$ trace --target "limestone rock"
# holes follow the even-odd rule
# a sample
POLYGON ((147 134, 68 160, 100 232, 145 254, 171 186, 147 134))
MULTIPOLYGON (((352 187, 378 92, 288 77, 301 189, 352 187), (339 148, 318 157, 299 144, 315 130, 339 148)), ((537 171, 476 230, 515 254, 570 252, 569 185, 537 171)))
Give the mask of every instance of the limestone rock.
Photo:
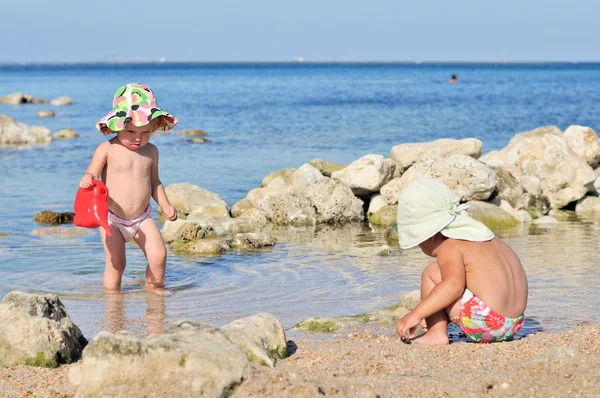
POLYGON ((490 203, 478 201, 470 201, 466 203, 470 206, 467 211, 470 216, 484 224, 489 228, 494 231, 505 228, 515 227, 520 222, 516 218, 506 211, 495 205, 490 203))
POLYGON ((372 196, 369 202, 369 208, 368 206, 367 216, 371 215, 371 214, 375 213, 384 207, 387 206, 387 202, 383 196, 379 194, 374 194, 376 195, 372 196))
POLYGON ((450 139, 441 139, 430 142, 410 143, 402 144, 394 146, 391 150, 390 158, 395 162, 402 171, 406 170, 413 164, 421 160, 432 157, 439 158, 455 155, 463 155, 472 157, 476 159, 481 156, 483 145, 480 140, 473 138, 467 138, 462 140, 450 139))
POLYGON ((600 216, 600 197, 585 196, 585 197, 579 200, 576 205, 575 211, 577 215, 588 215, 600 216))
POLYGON ((544 196, 548 198, 552 208, 561 208, 568 204, 581 198, 587 193, 596 178, 592 169, 583 158, 574 152, 565 140, 560 130, 554 126, 548 126, 515 135, 504 149, 498 152, 485 155, 481 160, 487 164, 493 163, 512 170, 514 177, 529 176, 534 176, 539 178, 544 196))
POLYGON ((216 255, 230 251, 230 247, 227 240, 217 237, 200 239, 189 241, 176 241, 171 245, 173 252, 181 254, 186 253, 204 255, 216 255))
POLYGON ((235 235, 230 243, 231 248, 248 251, 261 249, 266 248, 270 248, 274 246, 276 242, 276 240, 269 236, 263 233, 240 233, 235 235))
POLYGON ((52 294, 36 295, 13 291, 5 296, 0 303, 0 357, 0 366, 27 365, 50 367, 56 367, 61 364, 70 363, 78 360, 87 342, 78 327, 72 322, 58 296, 52 294))
POLYGON ((380 155, 369 154, 352 163, 344 169, 332 173, 332 179, 338 180, 350 188, 355 195, 361 197, 368 196, 375 192, 379 192, 382 186, 388 183, 393 177, 396 166, 392 160, 387 159, 380 155))
POLYGON ((272 315, 267 313, 260 313, 243 318, 238 319, 224 326, 220 330, 226 337, 244 351, 250 361, 273 367, 277 359, 283 359, 287 357, 287 342, 284 329, 282 325, 278 319, 272 315))
POLYGON ((253 208, 248 210, 242 214, 239 218, 246 219, 253 226, 253 230, 257 231, 263 228, 268 222, 264 211, 257 209, 253 208))
POLYGON ((463 155, 453 155, 440 159, 434 159, 430 158, 416 163, 410 168, 397 180, 393 180, 381 189, 381 193, 389 204, 397 204, 399 194, 414 180, 425 178, 437 179, 448 185, 455 193, 461 202, 472 200, 487 200, 495 190, 496 178, 495 171, 483 163, 471 157, 463 155))
POLYGON ((277 197, 289 192, 292 188, 287 187, 282 177, 276 177, 275 179, 271 180, 267 186, 260 188, 255 188, 248 192, 246 199, 250 202, 252 206, 256 208, 260 208, 263 201, 268 199, 272 197, 277 197))
POLYGON ((0 114, 0 146, 25 145, 33 145, 46 144, 52 142, 52 135, 49 129, 39 126, 29 126, 22 123, 18 122, 13 118, 6 115, 0 114))
POLYGON ((501 168, 493 168, 496 174, 496 187, 497 193, 494 197, 508 201, 514 207, 518 201, 523 194, 524 193, 523 188, 518 180, 509 172, 501 168))
POLYGON ((351 316, 321 317, 313 317, 299 323, 292 328, 293 330, 314 333, 329 333, 340 332, 348 329, 355 328, 369 324, 394 325, 405 315, 411 311, 420 301, 420 291, 413 291, 407 295, 403 301, 396 305, 368 313, 351 316))
POLYGON ((58 97, 50 101, 51 104, 55 106, 68 106, 74 104, 74 102, 70 97, 66 96, 60 96, 62 97, 58 97))
POLYGON ((397 219, 397 205, 387 205, 376 212, 368 215, 368 220, 370 224, 380 226, 388 226, 393 224, 397 219))
POLYGON ((266 196, 259 204, 259 208, 264 211, 267 219, 272 223, 278 225, 313 225, 322 223, 341 224, 353 221, 362 221, 364 217, 363 202, 354 196, 348 187, 331 179, 325 178, 300 190, 292 191, 286 191, 280 195, 266 196))
POLYGON ((67 212, 59 213, 51 211, 40 211, 32 218, 36 221, 41 224, 46 224, 55 225, 73 223, 74 213, 72 212, 67 212))
POLYGON ((18 105, 28 103, 38 104, 41 103, 49 103, 50 101, 46 99, 36 98, 28 94, 17 92, 19 93, 12 93, 0 98, 0 104, 18 105))
POLYGON ((201 211, 202 208, 210 206, 215 206, 227 209, 227 205, 225 201, 221 199, 219 195, 198 186, 187 183, 176 183, 166 186, 166 193, 171 205, 182 211, 186 215, 196 210, 201 211))
POLYGON ((320 159, 312 159, 309 163, 314 167, 318 169, 321 173, 323 175, 327 177, 331 177, 333 172, 336 172, 346 167, 348 165, 335 163, 320 159))
POLYGON ((543 195, 533 195, 526 192, 518 201, 515 206, 515 209, 520 210, 525 210, 530 214, 533 219, 538 218, 543 216, 547 214, 550 209, 550 202, 548 198, 543 195))
POLYGON ((234 217, 239 217, 245 212, 253 208, 254 208, 251 201, 245 198, 232 205, 231 208, 231 216, 234 217))
POLYGON ((53 137, 55 138, 66 139, 78 138, 79 134, 69 128, 65 129, 63 129, 55 133, 54 133, 53 137))
POLYGON ((567 143, 575 153, 583 158, 591 167, 595 167, 598 163, 598 158, 600 154, 600 143, 597 135, 595 131, 589 127, 576 125, 570 125, 564 132, 564 138, 567 143))
POLYGON ((291 185, 292 181, 292 177, 297 169, 291 168, 284 169, 272 172, 263 178, 261 185, 261 187, 265 187, 269 185, 275 178, 280 177, 284 180, 284 185, 291 185))
POLYGON ((194 129, 196 130, 185 130, 177 133, 177 136, 180 136, 203 137, 207 135, 207 133, 202 130, 198 129, 194 129))
POLYGON ((77 390, 77 397, 99 396, 198 396, 221 397, 228 396, 234 387, 240 383, 248 365, 246 355, 221 332, 213 327, 192 321, 178 321, 169 328, 165 334, 152 334, 142 340, 124 332, 114 333, 100 332, 84 350, 80 373, 80 383, 77 390))
POLYGON ((213 216, 201 212, 195 211, 188 215, 187 221, 196 223, 206 229, 213 231, 215 235, 222 237, 230 237, 236 234, 241 233, 254 232, 259 228, 255 225, 253 225, 249 219, 241 217, 236 218, 213 216))
MULTIPOLYGON (((293 173, 290 178, 292 184, 296 190, 305 188, 310 185, 314 184, 320 181, 325 181, 330 179, 321 174, 319 170, 309 164, 304 164, 293 173)), ((273 186, 274 181, 269 184, 269 187, 273 186)))
POLYGON ((542 193, 541 183, 538 177, 532 176, 524 176, 520 178, 520 183, 524 191, 534 196, 543 194, 542 193))
POLYGON ((36 116, 41 118, 54 117, 56 116, 55 112, 51 110, 39 110, 36 112, 36 116))

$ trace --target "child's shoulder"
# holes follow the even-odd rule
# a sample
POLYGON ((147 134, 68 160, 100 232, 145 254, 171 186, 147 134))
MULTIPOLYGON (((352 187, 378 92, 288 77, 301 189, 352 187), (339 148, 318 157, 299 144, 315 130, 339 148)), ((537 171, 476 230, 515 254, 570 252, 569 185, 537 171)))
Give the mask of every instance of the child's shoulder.
POLYGON ((112 144, 112 142, 110 142, 114 139, 110 139, 112 140, 105 141, 101 143, 96 147, 96 151, 99 152, 108 152, 109 149, 112 144))

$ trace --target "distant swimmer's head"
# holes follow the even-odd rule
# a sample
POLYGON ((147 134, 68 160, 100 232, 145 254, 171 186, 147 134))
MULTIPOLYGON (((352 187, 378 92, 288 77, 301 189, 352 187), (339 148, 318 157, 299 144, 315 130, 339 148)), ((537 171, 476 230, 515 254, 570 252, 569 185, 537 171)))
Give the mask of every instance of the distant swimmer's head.
POLYGON ((457 75, 455 74, 453 74, 450 79, 449 82, 450 83, 456 83, 458 82, 457 77, 457 75))
POLYGON ((421 244, 439 233, 448 238, 479 242, 494 239, 494 233, 483 224, 469 216, 466 210, 469 206, 465 204, 460 204, 454 192, 443 182, 433 179, 419 179, 410 183, 401 193, 398 200, 397 223, 399 243, 402 249, 408 249, 421 244))
POLYGON ((158 107, 158 102, 154 93, 148 86, 140 83, 130 83, 119 88, 115 93, 113 101, 113 109, 96 123, 96 128, 102 133, 106 135, 124 130, 129 121, 136 127, 143 127, 154 121, 152 126, 157 128, 164 128, 165 131, 173 129, 179 120, 175 117, 158 107))

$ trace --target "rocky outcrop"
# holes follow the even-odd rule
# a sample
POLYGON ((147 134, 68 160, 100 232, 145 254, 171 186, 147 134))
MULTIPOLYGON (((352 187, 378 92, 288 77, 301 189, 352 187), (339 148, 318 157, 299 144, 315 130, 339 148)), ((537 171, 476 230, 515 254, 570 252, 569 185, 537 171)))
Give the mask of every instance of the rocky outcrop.
POLYGON ((266 366, 273 367, 278 359, 283 359, 287 357, 287 342, 284 329, 282 325, 278 319, 272 315, 267 313, 261 313, 238 319, 224 326, 220 329, 223 334, 246 353, 248 360, 266 366))
POLYGON ((493 231, 516 226, 520 222, 513 215, 499 207, 490 203, 479 201, 470 201, 466 203, 470 206, 467 211, 470 216, 484 224, 493 231))
POLYGON ((352 194, 351 189, 339 182, 326 178, 313 184, 308 185, 302 189, 294 190, 285 190, 281 194, 265 197, 259 204, 259 208, 264 211, 268 222, 279 225, 313 225, 322 223, 341 224, 353 221, 362 221, 364 217, 363 202, 352 194))
POLYGON ((392 179, 395 172, 396 166, 394 162, 379 155, 370 154, 363 157, 341 170, 333 172, 331 178, 339 181, 350 188, 355 195, 359 197, 366 197, 371 195, 372 193, 379 192, 382 186, 386 184, 392 179))
POLYGON ((19 93, 12 93, 0 98, 0 104, 18 105, 23 104, 31 103, 36 104, 45 103, 49 103, 50 101, 46 99, 36 98, 28 94, 17 92, 19 93))
POLYGON ((261 185, 261 187, 265 187, 269 185, 274 180, 280 177, 282 181, 282 185, 292 185, 292 179, 296 170, 295 168, 287 168, 272 172, 263 178, 261 185))
POLYGON ((483 145, 480 140, 473 138, 467 138, 462 140, 450 139, 441 139, 431 142, 409 143, 394 146, 391 150, 390 157, 397 165, 402 172, 418 161, 428 158, 440 158, 455 155, 463 155, 472 157, 476 159, 481 156, 483 145))
POLYGON ((62 97, 58 97, 50 101, 51 104, 55 106, 68 106, 74 104, 74 102, 70 97, 66 96, 60 96, 62 97))
POLYGON ((413 291, 406 296, 403 301, 394 306, 363 314, 352 316, 318 317, 312 317, 295 325, 292 329, 298 331, 313 333, 334 333, 346 331, 350 329, 358 328, 368 326, 368 324, 393 325, 398 322, 401 318, 415 308, 420 301, 420 291, 413 291))
POLYGON ((368 220, 370 224, 378 226, 388 226, 393 224, 397 219, 397 205, 387 205, 373 213, 367 213, 368 220))
POLYGON ((78 138, 79 134, 69 128, 67 128, 59 131, 53 134, 53 138, 58 139, 69 139, 78 138))
POLYGON ((589 127, 576 125, 571 125, 564 131, 564 139, 574 152, 585 160, 590 167, 595 167, 598 163, 598 158, 600 155, 600 143, 597 135, 595 131, 589 127))
POLYGON ((472 200, 487 200, 495 191, 496 177, 495 172, 485 164, 471 157, 463 155, 453 155, 441 159, 431 158, 415 163, 399 178, 393 180, 381 189, 381 193, 389 204, 397 204, 399 194, 414 180, 425 178, 439 179, 453 189, 461 202, 472 200))
POLYGON ((50 367, 56 367, 62 364, 71 363, 78 360, 87 342, 78 327, 72 322, 58 296, 52 294, 36 295, 13 291, 4 297, 0 304, 0 360, 0 366, 27 365, 50 367))
POLYGON ((67 224, 72 223, 75 215, 73 212, 67 212, 59 213, 51 211, 40 211, 32 218, 36 221, 41 224, 57 225, 62 224, 67 224))
POLYGON ((36 116, 42 118, 55 117, 56 115, 54 111, 50 110, 39 110, 36 112, 36 116))
POLYGON ((171 204, 173 206, 187 215, 194 211, 198 212, 202 212, 205 208, 209 208, 209 211, 213 211, 215 207, 223 209, 227 212, 227 205, 225 201, 221 199, 219 195, 198 186, 186 183, 175 183, 167 186, 165 190, 171 204))
POLYGON ((236 385, 240 384, 248 364, 247 354, 231 341, 219 330, 207 325, 192 321, 179 321, 172 325, 163 335, 153 334, 144 339, 140 339, 126 332, 111 333, 101 332, 92 340, 83 352, 83 361, 71 371, 71 382, 78 385, 77 396, 201 396, 220 397, 227 396, 236 385))
POLYGON ((487 164, 508 169, 518 178, 525 176, 534 176, 540 179, 543 194, 550 200, 551 208, 561 208, 568 204, 581 198, 587 193, 596 178, 592 169, 583 158, 573 151, 564 139, 561 131, 556 126, 548 126, 515 135, 506 147, 500 151, 490 153, 479 159, 487 164))
POLYGON ((0 114, 0 146, 33 145, 37 145, 50 143, 52 140, 52 135, 49 129, 39 126, 31 126, 18 122, 13 118, 6 115, 0 114))
POLYGON ((320 171, 322 175, 327 177, 331 177, 334 172, 341 170, 348 165, 330 162, 326 160, 318 159, 313 159, 308 163, 320 171))
POLYGON ((198 137, 203 137, 207 135, 207 133, 202 130, 198 129, 194 129, 196 130, 185 130, 177 133, 177 136, 198 137))
POLYGON ((497 192, 495 196, 496 198, 505 200, 511 204, 514 207, 521 197, 524 192, 523 188, 518 180, 509 172, 501 168, 493 168, 496 174, 496 190, 497 192))

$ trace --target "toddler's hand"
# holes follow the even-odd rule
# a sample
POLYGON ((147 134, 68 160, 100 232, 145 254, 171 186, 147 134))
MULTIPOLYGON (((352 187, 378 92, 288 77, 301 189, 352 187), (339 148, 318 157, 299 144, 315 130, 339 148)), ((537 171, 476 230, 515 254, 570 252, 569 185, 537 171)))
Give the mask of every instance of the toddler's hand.
POLYGON ((177 209, 172 206, 167 206, 163 211, 167 219, 171 221, 175 221, 178 218, 177 209))
POLYGON ((396 331, 401 338, 407 339, 411 338, 415 330, 415 327, 421 323, 422 319, 418 318, 412 311, 403 317, 398 323, 396 327, 396 331))
POLYGON ((92 181, 93 177, 91 174, 87 173, 81 178, 79 186, 82 188, 87 189, 93 187, 93 185, 92 181))

